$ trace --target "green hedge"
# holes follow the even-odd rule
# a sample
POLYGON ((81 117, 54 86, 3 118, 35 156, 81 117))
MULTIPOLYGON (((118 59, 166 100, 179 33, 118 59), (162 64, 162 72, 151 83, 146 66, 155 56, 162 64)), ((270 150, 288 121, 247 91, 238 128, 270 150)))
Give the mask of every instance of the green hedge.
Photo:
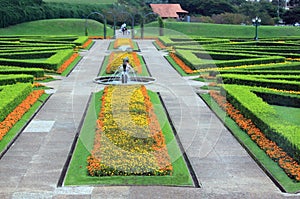
POLYGON ((296 160, 300 162, 300 126, 291 123, 287 121, 283 121, 276 115, 276 111, 274 109, 254 93, 260 89, 258 88, 253 89, 253 87, 234 85, 223 85, 221 92, 225 95, 229 102, 235 106, 244 116, 252 120, 256 126, 260 128, 263 133, 270 139, 275 142, 282 148, 292 157, 296 160))
POLYGON ((0 53, 0 57, 2 58, 11 59, 43 59, 48 58, 55 54, 57 52, 55 51, 36 51, 32 52, 22 52, 4 53, 0 53))
POLYGON ((31 75, 23 74, 19 74, 13 75, 15 74, 11 75, 11 74, 9 75, 0 75, 0 86, 2 85, 6 85, 20 83, 33 83, 34 79, 35 78, 31 75))
POLYGON ((1 99, 0 108, 0 121, 2 121, 6 118, 8 114, 14 110, 32 91, 32 84, 28 83, 19 83, 17 84, 4 86, 0 86, 0 101, 1 99))
POLYGON ((0 74, 26 74, 31 75, 37 78, 38 77, 43 77, 44 75, 44 70, 39 68, 25 68, 10 66, 0 66, 0 74))
POLYGON ((0 58, 0 65, 7 65, 24 67, 29 68, 33 68, 31 67, 37 68, 41 68, 49 70, 53 70, 56 71, 58 67, 68 59, 73 53, 74 52, 73 49, 69 49, 65 50, 61 50, 56 52, 56 53, 46 60, 28 60, 10 59, 0 58))
POLYGON ((230 70, 221 70, 219 71, 215 70, 213 71, 209 71, 210 76, 215 76, 219 74, 233 74, 250 75, 300 75, 300 70, 291 71, 287 70, 288 71, 276 70, 269 70, 271 71, 263 70, 236 70, 232 69, 230 70))
MULTIPOLYGON (((282 90, 287 90, 300 91, 300 82, 298 81, 291 81, 280 79, 269 79, 263 78, 263 76, 260 77, 262 78, 258 78, 258 76, 252 75, 254 76, 249 75, 231 74, 224 74, 220 75, 217 75, 217 80, 219 83, 230 84, 235 84, 253 86, 259 86, 263 87, 274 88, 282 90)), ((281 76, 284 77, 288 78, 288 76, 281 76)), ((299 75, 298 78, 299 80, 299 75)))
POLYGON ((278 93, 273 91, 274 92, 269 91, 269 92, 254 91, 255 94, 263 99, 269 104, 273 105, 286 106, 300 108, 300 96, 295 94, 294 95, 285 93, 279 94, 278 93))
MULTIPOLYGON (((234 56, 236 58, 240 55, 236 54, 227 54, 225 55, 221 53, 216 53, 200 51, 196 52, 195 51, 183 50, 176 50, 176 55, 186 63, 190 68, 194 70, 197 69, 210 68, 236 66, 251 65, 258 64, 279 63, 284 62, 286 58, 279 56, 258 57, 252 58, 255 56, 250 56, 249 55, 247 59, 227 60, 213 60, 211 56, 215 57, 213 58, 218 58, 218 56, 223 59, 230 58, 230 56, 234 56), (198 57, 200 53, 202 55, 202 59, 198 57)), ((247 56, 243 54, 238 58, 244 58, 247 56)))

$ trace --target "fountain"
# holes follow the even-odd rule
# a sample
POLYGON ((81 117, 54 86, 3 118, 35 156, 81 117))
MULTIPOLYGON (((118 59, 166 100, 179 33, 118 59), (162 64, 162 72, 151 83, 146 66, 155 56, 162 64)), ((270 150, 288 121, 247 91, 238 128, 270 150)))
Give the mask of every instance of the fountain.
POLYGON ((141 76, 137 76, 134 69, 130 66, 129 61, 129 60, 127 57, 123 59, 123 64, 120 66, 119 67, 112 76, 104 76, 96 77, 94 80, 95 83, 103 84, 107 85, 111 84, 115 85, 116 84, 148 84, 152 83, 156 81, 156 79, 152 77, 141 76))

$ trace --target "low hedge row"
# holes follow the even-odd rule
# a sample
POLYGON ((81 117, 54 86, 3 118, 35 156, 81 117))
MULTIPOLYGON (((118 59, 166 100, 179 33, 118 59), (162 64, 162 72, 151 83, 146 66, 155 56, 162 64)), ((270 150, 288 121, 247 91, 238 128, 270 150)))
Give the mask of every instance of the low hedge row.
POLYGON ((10 53, 27 52, 36 52, 49 51, 53 51, 69 49, 74 49, 74 46, 72 45, 57 45, 59 46, 53 45, 55 46, 37 47, 33 47, 29 46, 23 47, 6 47, 8 46, 2 47, 0 46, 1 53, 10 53))
MULTIPOLYGON (((211 55, 216 59, 218 58, 221 59, 230 58, 230 56, 235 56, 236 59, 239 55, 235 54, 212 53, 210 52, 197 52, 186 50, 176 50, 176 55, 181 59, 190 67, 194 70, 197 69, 209 68, 222 67, 235 66, 248 65, 261 64, 276 63, 280 63, 285 61, 285 58, 280 56, 259 57, 257 56, 250 56, 249 55, 247 59, 227 60, 216 60, 210 59, 211 55), (200 53, 202 55, 200 59, 199 57, 200 53)), ((243 58, 247 57, 247 56, 243 54, 238 58, 243 58)))
MULTIPOLYGON (((225 84, 221 89, 221 93, 226 96, 229 102, 237 108, 246 118, 250 118, 252 122, 262 130, 266 136, 268 138, 275 142, 279 146, 285 150, 289 155, 299 162, 300 160, 300 130, 299 125, 295 125, 287 121, 283 121, 276 115, 276 111, 253 92, 253 87, 244 86, 236 85, 229 85, 225 84)), ((255 92, 257 93, 259 88, 255 88, 255 92)))
POLYGON ((260 76, 260 79, 258 76, 254 75, 250 75, 230 74, 224 74, 220 75, 216 75, 218 84, 219 83, 230 84, 235 84, 253 86, 272 88, 283 90, 287 90, 300 91, 300 87, 299 76, 292 77, 298 79, 298 81, 295 81, 283 80, 283 77, 288 78, 288 76, 281 76, 281 79, 270 79, 264 78, 264 75, 260 76))
POLYGON ((269 104, 274 105, 284 106, 291 107, 300 108, 300 96, 295 94, 294 95, 285 93, 281 93, 269 91, 265 92, 258 91, 254 91, 255 94, 260 97, 269 104))
POLYGON ((11 59, 43 59, 48 58, 52 56, 57 52, 55 51, 36 51, 32 52, 22 52, 4 53, 0 53, 0 57, 2 58, 11 59))
POLYGON ((24 67, 31 68, 31 67, 38 68, 42 68, 48 70, 52 70, 56 71, 58 67, 64 63, 67 59, 71 57, 74 52, 73 49, 69 49, 65 50, 61 50, 56 52, 56 53, 46 60, 26 60, 10 59, 0 58, 0 65, 4 65, 7 66, 7 65, 24 67))
POLYGON ((0 121, 3 121, 9 113, 13 111, 32 91, 32 85, 29 83, 19 83, 17 84, 4 86, 0 86, 0 97, 1 101, 0 106, 0 121))
POLYGON ((272 70, 268 71, 260 70, 237 70, 231 69, 233 70, 225 70, 215 71, 217 70, 212 71, 208 71, 210 76, 215 76, 219 74, 233 74, 250 75, 295 75, 300 75, 300 70, 294 70, 296 71, 289 70, 291 71, 272 70))
POLYGON ((23 74, 11 74, 9 75, 0 75, 0 86, 3 85, 7 85, 19 83, 33 83, 34 79, 35 78, 31 75, 23 74))
POLYGON ((44 74, 44 70, 39 68, 24 68, 12 66, 0 66, 0 74, 4 75, 5 74, 26 74, 31 75, 37 78, 39 77, 43 77, 45 73, 44 74))

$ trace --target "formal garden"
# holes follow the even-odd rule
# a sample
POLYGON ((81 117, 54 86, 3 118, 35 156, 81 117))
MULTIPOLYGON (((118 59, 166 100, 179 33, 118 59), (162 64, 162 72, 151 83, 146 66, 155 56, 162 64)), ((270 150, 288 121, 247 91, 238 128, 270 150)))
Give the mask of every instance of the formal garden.
MULTIPOLYGON (((199 95, 217 115, 227 114, 223 122, 241 144, 282 191, 293 193, 300 191, 300 137, 299 127, 300 85, 299 81, 300 65, 300 37, 294 36, 261 38, 258 42, 248 38, 208 37, 191 35, 186 38, 166 35, 151 38, 157 49, 168 53, 165 57, 181 76, 191 76, 196 81, 206 82, 206 86, 199 88, 205 91, 199 95)), ((65 185, 152 185, 193 186, 193 180, 178 143, 173 142, 175 134, 159 94, 147 89, 144 85, 110 85, 92 95, 84 122, 65 179, 65 185), (125 122, 127 118, 131 118, 129 123, 125 122)), ((93 45, 95 39, 104 39, 100 36, 95 37, 64 35, 23 35, 7 35, 0 37, 0 100, 0 152, 2 157, 18 137, 26 124, 51 95, 44 83, 55 80, 55 76, 68 76, 81 59, 80 52, 89 50, 93 45)), ((104 58, 98 76, 112 76, 126 57, 137 74, 141 76, 150 76, 147 64, 139 53, 139 47, 134 39, 111 39, 108 49, 111 53, 104 58)))
POLYGON ((299 71, 300 67, 299 56, 299 37, 265 39, 258 42, 241 40, 237 41, 218 39, 196 38, 185 39, 173 37, 161 37, 156 42, 157 48, 167 48, 172 46, 172 50, 166 58, 182 76, 187 76, 202 73, 195 81, 205 81, 210 83, 202 89, 209 89, 208 94, 200 94, 200 96, 215 112, 221 116, 222 112, 226 112, 227 116, 224 120, 225 125, 230 129, 232 133, 268 174, 283 190, 294 192, 299 189, 300 172, 299 157, 299 101, 299 71), (201 43, 202 50, 197 46, 201 43))

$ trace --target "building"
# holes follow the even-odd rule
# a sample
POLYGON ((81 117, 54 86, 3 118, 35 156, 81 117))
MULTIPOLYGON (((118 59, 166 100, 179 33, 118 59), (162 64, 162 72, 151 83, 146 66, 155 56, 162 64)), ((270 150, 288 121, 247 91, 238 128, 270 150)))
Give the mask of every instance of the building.
POLYGON ((188 11, 182 9, 180 5, 181 4, 150 4, 150 6, 153 12, 158 14, 160 17, 164 19, 169 18, 173 18, 179 20, 183 20, 188 13, 188 11))

